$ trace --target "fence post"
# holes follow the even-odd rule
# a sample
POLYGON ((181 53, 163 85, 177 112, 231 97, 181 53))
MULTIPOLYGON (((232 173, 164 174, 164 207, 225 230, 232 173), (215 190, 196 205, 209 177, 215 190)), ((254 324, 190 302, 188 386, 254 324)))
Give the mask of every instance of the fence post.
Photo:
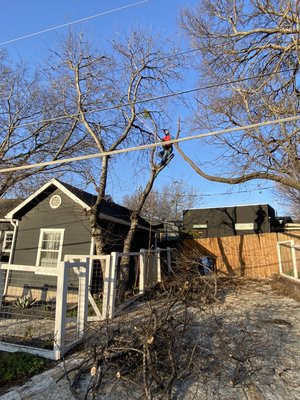
POLYGON ((295 248, 295 244, 293 239, 292 241, 291 248, 292 254, 293 266, 294 274, 294 278, 298 279, 297 261, 296 257, 295 248))
POLYGON ((281 254, 280 247, 280 243, 277 242, 277 252, 279 264, 279 272, 281 276, 283 272, 282 267, 281 254))
POLYGON ((140 251, 139 260, 140 267, 139 276, 139 294, 143 294, 145 291, 145 270, 146 262, 145 257, 146 257, 145 253, 145 249, 141 249, 140 251))
POLYGON ((2 300, 4 293, 4 285, 5 287, 4 283, 5 279, 4 276, 4 272, 1 267, 2 267, 2 264, 0 264, 0 309, 2 306, 2 300))
POLYGON ((55 323, 54 336, 54 351, 55 359, 60 359, 62 354, 63 348, 65 344, 65 334, 66 316, 67 298, 68 276, 69 266, 69 262, 63 262, 58 264, 57 284, 56 303, 55 323))
POLYGON ((161 283, 161 252, 160 248, 156 248, 155 250, 156 254, 156 261, 157 277, 157 282, 161 283))
POLYGON ((167 265, 168 273, 174 272, 173 271, 171 265, 171 251, 170 247, 167 247, 167 265))
POLYGON ((115 309, 116 283, 117 284, 116 274, 116 270, 118 261, 118 252, 112 252, 106 264, 105 271, 104 281, 103 304, 103 317, 105 318, 112 319, 114 315, 115 309))
POLYGON ((108 314, 111 319, 114 317, 115 311, 115 302, 116 294, 117 280, 117 276, 116 272, 117 272, 118 257, 118 253, 116 252, 112 252, 111 255, 111 275, 110 280, 111 284, 110 286, 109 307, 108 314))
POLYGON ((78 287, 78 302, 77 325, 77 334, 80 339, 84 336, 84 330, 86 325, 88 312, 88 297, 89 275, 89 268, 90 260, 87 258, 85 266, 79 266, 78 287))
POLYGON ((103 281, 103 297, 102 314, 104 319, 108 317, 109 301, 109 297, 110 281, 109 283, 110 275, 111 255, 107 255, 105 260, 105 267, 103 281))

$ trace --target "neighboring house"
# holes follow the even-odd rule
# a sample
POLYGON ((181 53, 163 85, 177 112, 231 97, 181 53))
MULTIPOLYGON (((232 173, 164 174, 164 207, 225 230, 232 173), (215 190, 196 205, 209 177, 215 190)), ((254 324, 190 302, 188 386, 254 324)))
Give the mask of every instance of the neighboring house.
POLYGON ((6 219, 5 216, 7 213, 18 205, 24 200, 21 199, 0 199, 0 262, 9 262, 12 256, 12 250, 14 239, 14 235, 16 228, 15 221, 6 219))
POLYGON ((180 233, 181 221, 164 221, 157 218, 145 218, 149 223, 152 228, 156 231, 156 246, 164 248, 169 246, 171 242, 175 242, 180 240, 180 233))
POLYGON ((187 234, 191 234, 198 237, 217 237, 239 235, 261 233, 267 233, 283 229, 280 222, 276 217, 274 208, 267 204, 254 204, 252 205, 241 205, 233 206, 184 210, 183 215, 183 232, 187 234))
MULTIPOLYGON (((36 266, 55 267, 59 261, 63 261, 65 254, 80 254, 91 255, 96 254, 88 217, 88 212, 95 203, 96 196, 53 178, 7 214, 5 219, 17 221, 17 234, 13 249, 13 255, 10 262, 14 264, 36 266)), ((110 200, 103 200, 100 215, 101 227, 106 230, 106 252, 117 251, 122 251, 123 241, 130 224, 130 210, 115 203, 110 200)), ((149 224, 140 217, 138 230, 133 243, 133 250, 138 250, 149 244, 149 224)))

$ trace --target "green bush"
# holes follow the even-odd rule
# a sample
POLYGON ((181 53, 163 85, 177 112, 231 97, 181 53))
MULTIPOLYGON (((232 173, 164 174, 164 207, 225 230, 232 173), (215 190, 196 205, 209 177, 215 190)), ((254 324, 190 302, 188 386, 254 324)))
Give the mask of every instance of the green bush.
POLYGON ((19 380, 23 380, 24 378, 28 378, 41 372, 46 368, 49 363, 46 359, 30 354, 21 352, 11 353, 4 352, 0 352, 0 387, 8 384, 15 381, 16 385, 19 380))

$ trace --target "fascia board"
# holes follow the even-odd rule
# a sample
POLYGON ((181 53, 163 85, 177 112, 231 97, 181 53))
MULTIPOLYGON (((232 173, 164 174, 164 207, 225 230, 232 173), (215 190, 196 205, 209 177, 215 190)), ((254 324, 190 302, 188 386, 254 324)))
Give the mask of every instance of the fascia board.
POLYGON ((34 199, 37 196, 53 184, 64 193, 74 201, 79 204, 84 208, 89 210, 91 208, 90 207, 71 192, 63 185, 60 182, 53 178, 36 191, 21 203, 15 208, 8 213, 4 218, 13 219, 15 214, 34 199))

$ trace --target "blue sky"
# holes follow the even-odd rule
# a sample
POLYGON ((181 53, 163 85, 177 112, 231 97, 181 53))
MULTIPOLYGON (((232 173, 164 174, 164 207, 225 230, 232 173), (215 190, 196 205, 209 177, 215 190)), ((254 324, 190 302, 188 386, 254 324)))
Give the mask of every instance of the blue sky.
MULTIPOLYGON (((149 32, 155 34, 159 33, 163 36, 170 37, 178 43, 184 44, 185 38, 183 33, 179 29, 176 21, 179 11, 182 7, 197 5, 198 0, 151 0, 138 4, 140 0, 113 0, 107 1, 85 0, 52 0, 47 2, 39 0, 14 0, 3 5, 0 16, 0 47, 8 50, 10 57, 24 59, 33 63, 38 62, 46 56, 48 49, 52 47, 57 40, 57 36, 67 32, 68 27, 52 28, 99 14, 104 13, 103 15, 72 25, 85 31, 91 40, 96 38, 104 43, 109 40, 115 38, 121 33, 136 26, 141 26, 149 32), (32 34, 45 30, 50 30, 36 35, 32 34), (26 35, 33 35, 22 39, 18 39, 26 35), (121 10, 116 10, 121 7, 125 7, 121 10)), ((286 213, 273 191, 271 183, 265 182, 259 183, 255 182, 244 186, 229 186, 206 181, 199 177, 177 154, 174 160, 160 175, 155 187, 158 191, 161 185, 182 180, 195 187, 199 196, 195 205, 197 207, 222 206, 244 204, 269 203, 280 214, 286 213)), ((133 186, 139 184, 126 176, 119 176, 118 182, 109 189, 115 201, 119 201, 126 194, 131 193, 133 186)), ((195 146, 195 153, 198 159, 205 159, 205 154, 201 154, 201 144, 197 141, 190 145, 195 146)), ((178 115, 174 115, 174 125, 169 128, 175 130, 178 116, 185 114, 185 109, 178 110, 178 115)), ((185 90, 190 88, 191 82, 186 82, 185 90)), ((186 129, 182 125, 182 133, 186 129)))

